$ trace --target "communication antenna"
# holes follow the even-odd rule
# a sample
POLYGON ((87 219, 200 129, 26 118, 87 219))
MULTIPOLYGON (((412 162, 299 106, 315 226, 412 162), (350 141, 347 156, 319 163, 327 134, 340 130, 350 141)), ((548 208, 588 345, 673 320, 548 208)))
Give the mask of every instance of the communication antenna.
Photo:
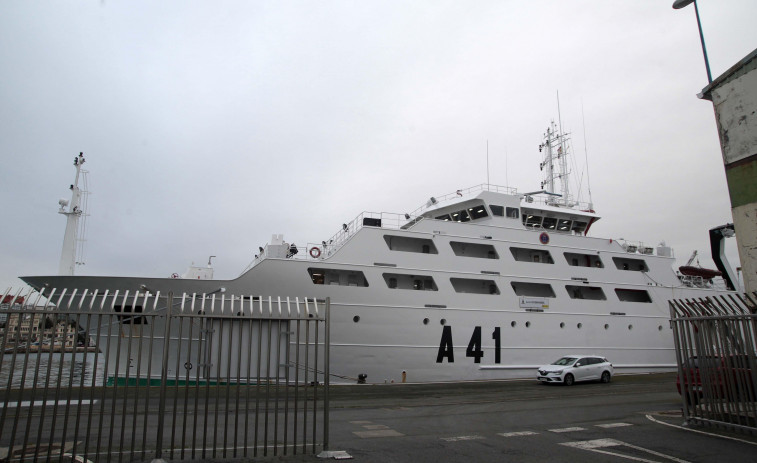
POLYGON ((508 189, 509 188, 509 184, 508 167, 508 154, 506 146, 505 148, 505 185, 508 189))
POLYGON ((489 142, 487 138, 486 161, 487 159, 487 189, 490 184, 489 171, 489 142))
POLYGON ((583 100, 581 104, 582 106, 582 116, 583 134, 584 140, 585 160, 586 170, 587 186, 589 198, 589 209, 593 209, 593 202, 591 193, 589 171, 588 156, 588 152, 586 140, 586 133, 585 124, 584 111, 583 100))

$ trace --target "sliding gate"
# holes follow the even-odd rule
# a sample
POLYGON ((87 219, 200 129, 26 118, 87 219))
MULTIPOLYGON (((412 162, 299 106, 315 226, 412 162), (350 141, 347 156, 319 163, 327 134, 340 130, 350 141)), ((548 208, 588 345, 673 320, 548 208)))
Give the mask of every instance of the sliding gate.
POLYGON ((97 461, 128 461, 245 458, 313 453, 328 446, 328 398, 329 300, 279 298, 217 294, 176 295, 145 292, 54 290, 48 292, 0 293, 0 461, 61 461, 76 458, 97 461))
POLYGON ((757 294, 722 296, 691 300, 671 300, 669 304, 677 357, 678 373, 677 385, 682 398, 684 418, 687 423, 695 423, 719 425, 751 433, 757 433, 757 294))

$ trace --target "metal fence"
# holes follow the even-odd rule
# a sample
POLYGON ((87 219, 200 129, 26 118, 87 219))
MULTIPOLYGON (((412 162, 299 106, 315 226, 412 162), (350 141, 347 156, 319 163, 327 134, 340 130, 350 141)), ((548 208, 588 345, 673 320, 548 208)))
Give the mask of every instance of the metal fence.
POLYGON ((757 322, 757 293, 740 295, 721 296, 695 300, 671 300, 669 304, 678 365, 677 385, 682 398, 684 418, 686 422, 717 425, 756 434, 757 430, 757 351, 756 344, 757 322))
POLYGON ((93 461, 130 461, 238 458, 314 453, 328 447, 329 327, 329 300, 246 296, 153 294, 149 292, 52 291, 47 294, 35 292, 2 294, 0 312, 0 461, 59 461, 78 457, 93 461))

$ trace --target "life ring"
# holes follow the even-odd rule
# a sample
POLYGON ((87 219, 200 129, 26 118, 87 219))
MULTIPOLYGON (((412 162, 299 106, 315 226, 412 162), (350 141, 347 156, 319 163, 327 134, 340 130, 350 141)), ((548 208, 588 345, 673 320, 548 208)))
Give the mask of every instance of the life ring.
POLYGON ((178 273, 172 273, 171 278, 174 279, 178 279, 180 277, 178 273))
POLYGON ((312 247, 309 252, 309 253, 311 257, 316 258, 320 257, 321 253, 320 249, 317 247, 312 247))

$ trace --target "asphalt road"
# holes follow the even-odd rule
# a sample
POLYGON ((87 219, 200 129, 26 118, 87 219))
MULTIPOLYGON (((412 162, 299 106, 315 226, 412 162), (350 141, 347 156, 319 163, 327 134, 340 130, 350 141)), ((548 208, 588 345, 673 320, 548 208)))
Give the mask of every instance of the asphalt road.
MULTIPOLYGON (((757 437, 704 427, 683 428, 680 398, 676 391, 674 374, 618 376, 609 384, 587 383, 570 387, 542 385, 534 381, 424 385, 399 384, 372 386, 332 386, 329 449, 346 451, 356 462, 543 462, 547 461, 614 462, 636 461, 651 462, 757 462, 757 437)), ((314 457, 297 457, 296 461, 312 461, 314 457)))
MULTIPOLYGON (((330 387, 329 450, 344 452, 358 462, 438 463, 455 462, 706 462, 757 462, 757 437, 706 427, 682 427, 681 400, 676 390, 674 373, 649 375, 616 376, 610 384, 593 383, 579 384, 570 387, 539 384, 536 380, 429 384, 337 385, 330 387)), ((221 427, 219 436, 214 435, 218 427, 203 412, 183 411, 183 400, 176 402, 177 412, 173 413, 174 400, 167 401, 165 433, 173 436, 171 417, 187 418, 190 426, 196 418, 210 420, 199 429, 210 434, 207 439, 226 440, 223 429, 237 431, 235 424, 239 408, 234 391, 222 389, 231 396, 222 395, 217 403, 215 393, 210 396, 210 407, 232 427, 221 427)), ((134 414, 129 402, 107 400, 93 406, 96 412, 104 410, 102 452, 125 448, 129 451, 135 428, 122 420, 134 414)), ((267 457, 253 461, 319 462, 314 454, 267 457)), ((158 432, 156 420, 150 419, 137 426, 137 437, 146 434, 152 440, 158 432)), ((72 434, 74 426, 66 426, 58 419, 56 436, 72 434)), ((153 418, 158 411, 157 391, 153 391, 148 407, 153 418)), ((215 461, 251 461, 221 458, 229 453, 218 452, 215 461)), ((139 424, 145 417, 141 401, 137 411, 139 424)), ((39 415, 43 409, 37 405, 33 414, 39 415)), ((29 443, 34 449, 37 432, 29 443)), ((18 429, 25 429, 23 418, 18 429)), ((179 429, 179 440, 186 436, 179 429)), ((47 420, 53 411, 48 407, 47 420)), ((138 442, 133 449, 139 453, 138 442)), ((11 438, 5 434, 0 440, 11 438)))

